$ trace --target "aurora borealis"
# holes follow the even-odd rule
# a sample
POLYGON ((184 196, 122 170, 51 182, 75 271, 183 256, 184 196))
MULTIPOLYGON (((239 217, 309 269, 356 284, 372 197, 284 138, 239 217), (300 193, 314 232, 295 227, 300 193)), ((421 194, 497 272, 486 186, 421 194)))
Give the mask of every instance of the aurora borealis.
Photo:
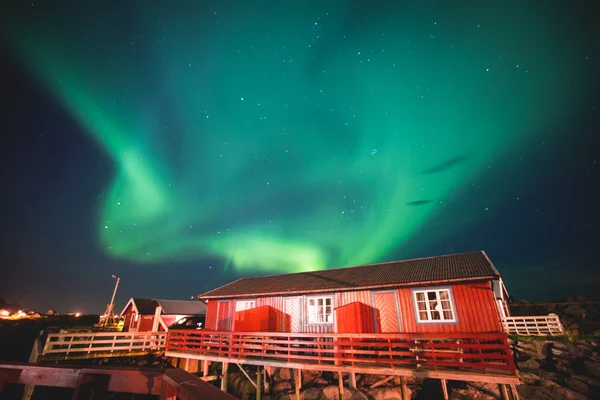
POLYGON ((443 243, 509 208, 524 186, 503 177, 495 183, 484 176, 491 169, 512 169, 547 143, 549 130, 566 123, 586 103, 595 61, 585 34, 578 31, 575 19, 566 20, 559 2, 542 9, 532 2, 489 3, 317 1, 289 2, 251 2, 193 1, 176 3, 154 1, 94 2, 68 1, 18 5, 6 20, 4 40, 19 64, 51 97, 113 168, 91 205, 94 243, 111 262, 127 262, 150 270, 180 262, 202 264, 204 260, 236 275, 300 271, 363 264, 432 253, 433 243, 443 243), (474 198, 464 195, 478 184, 488 191, 474 198))

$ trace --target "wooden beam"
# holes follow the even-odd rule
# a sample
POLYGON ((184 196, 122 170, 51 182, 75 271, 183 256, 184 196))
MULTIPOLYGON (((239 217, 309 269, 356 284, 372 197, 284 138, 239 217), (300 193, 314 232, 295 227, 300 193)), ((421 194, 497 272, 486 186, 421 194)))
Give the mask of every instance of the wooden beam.
POLYGON ((294 370, 295 376, 295 392, 296 400, 300 400, 301 399, 300 394, 302 384, 301 369, 298 368, 294 370))
POLYGON ((511 384, 510 386, 511 392, 513 399, 514 400, 520 400, 519 395, 515 384, 511 384))
POLYGON ((499 388, 502 400, 510 400, 508 394, 505 384, 499 384, 499 388))
POLYGON ((408 392, 407 384, 407 380, 406 377, 402 376, 400 377, 401 385, 401 389, 402 399, 405 400, 410 400, 410 396, 408 392))
POLYGON ((20 363, 12 363, 10 364, 0 364, 0 371, 8 370, 6 377, 6 383, 13 383, 26 385, 47 386, 69 388, 76 388, 79 382, 80 375, 90 375, 101 381, 107 381, 106 390, 112 392, 144 394, 159 395, 159 391, 163 370, 145 368, 141 369, 131 368, 117 368, 91 367, 81 368, 73 366, 63 366, 20 363))
POLYGON ((206 377, 207 377, 209 373, 209 369, 211 361, 206 359, 204 360, 203 361, 203 376, 206 377))
POLYGON ((443 395, 444 400, 448 400, 449 398, 448 396, 447 381, 446 379, 440 379, 443 395))
POLYGON ((76 385, 73 391, 72 399, 77 400, 83 397, 91 398, 96 390, 107 391, 111 377, 110 375, 95 374, 79 373, 76 385))
POLYGON ((349 382, 351 387, 355 389, 357 388, 356 377, 356 373, 353 371, 349 373, 349 382))
POLYGON ((262 381, 261 374, 261 370, 259 365, 257 368, 256 386, 255 384, 256 390, 256 400, 260 400, 261 398, 262 387, 261 382, 262 381))
POLYGON ((375 388, 382 385, 386 383, 394 378, 394 375, 390 376, 389 376, 377 382, 370 386, 371 389, 375 388))
POLYGON ((222 365, 222 370, 221 389, 222 391, 227 392, 228 376, 228 369, 229 363, 227 362, 223 362, 222 365))
POLYGON ((246 377, 255 388, 257 388, 257 386, 254 382, 253 380, 245 370, 241 364, 237 364, 240 370, 246 377))
POLYGON ((339 396, 340 400, 344 400, 344 391, 343 380, 343 376, 342 372, 338 372, 338 380, 339 396))
POLYGON ((163 384, 165 385, 161 385, 160 396, 160 400, 177 400, 177 395, 175 387, 174 387, 169 384, 163 384))

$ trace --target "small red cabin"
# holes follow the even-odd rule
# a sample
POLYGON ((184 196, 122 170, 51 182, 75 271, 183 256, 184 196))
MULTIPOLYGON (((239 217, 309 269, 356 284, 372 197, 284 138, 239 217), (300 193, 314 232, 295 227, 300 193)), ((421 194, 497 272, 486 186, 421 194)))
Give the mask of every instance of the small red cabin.
POLYGON ((167 331, 169 326, 184 317, 204 316, 206 313, 206 306, 203 302, 193 301, 167 300, 149 299, 131 298, 123 310, 121 314, 124 319, 123 331, 136 332, 146 332, 167 331))
POLYGON ((502 332, 501 318, 508 315, 507 294, 499 273, 485 253, 481 252, 459 254, 299 273, 247 278, 241 279, 198 296, 200 300, 207 301, 206 329, 224 331, 331 333, 426 332, 437 333, 464 332, 502 332))

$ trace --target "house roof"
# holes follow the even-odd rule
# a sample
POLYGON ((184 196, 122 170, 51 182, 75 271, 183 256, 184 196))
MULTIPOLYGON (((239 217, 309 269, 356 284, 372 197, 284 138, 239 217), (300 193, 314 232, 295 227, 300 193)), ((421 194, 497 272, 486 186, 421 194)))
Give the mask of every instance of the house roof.
POLYGON ((479 279, 491 279, 500 277, 499 273, 485 253, 485 251, 468 253, 447 255, 350 267, 338 268, 307 272, 256 277, 244 278, 207 292, 198 296, 199 299, 237 298, 261 295, 285 295, 309 293, 330 292, 346 290, 406 286, 439 282, 460 281, 479 279))
POLYGON ((206 313, 206 304, 198 301, 165 300, 155 300, 162 308, 164 314, 191 315, 198 315, 206 313))
POLYGON ((198 301, 166 300, 156 299, 132 298, 127 304, 122 314, 127 310, 129 304, 132 304, 139 314, 146 315, 151 315, 155 314, 156 308, 160 305, 162 309, 162 314, 183 315, 198 315, 206 313, 206 304, 198 301))

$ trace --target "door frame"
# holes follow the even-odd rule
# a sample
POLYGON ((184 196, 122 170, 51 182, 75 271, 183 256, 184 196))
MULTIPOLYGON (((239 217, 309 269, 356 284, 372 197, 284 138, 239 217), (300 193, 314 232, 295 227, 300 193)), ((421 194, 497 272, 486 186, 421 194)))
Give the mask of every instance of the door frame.
MULTIPOLYGON (((292 333, 304 333, 304 319, 305 315, 304 306, 304 296, 287 296, 283 298, 283 312, 282 319, 283 317, 282 325, 284 332, 286 327, 285 322, 286 310, 287 312, 286 304, 286 300, 291 299, 289 300, 296 299, 300 301, 300 305, 299 310, 300 314, 298 317, 300 321, 300 332, 289 332, 292 333)), ((292 321, 290 321, 290 328, 292 325, 292 321)))
MULTIPOLYGON (((374 310, 378 310, 375 303, 375 294, 380 293, 394 293, 394 299, 396 311, 397 324, 398 328, 398 332, 402 332, 402 323, 399 304, 399 298, 397 290, 378 290, 376 291, 371 291, 371 296, 372 306, 374 310)), ((377 323, 376 312, 374 312, 373 318, 375 331, 377 331, 377 323)), ((382 332, 375 332, 378 333, 384 333, 382 332)))

